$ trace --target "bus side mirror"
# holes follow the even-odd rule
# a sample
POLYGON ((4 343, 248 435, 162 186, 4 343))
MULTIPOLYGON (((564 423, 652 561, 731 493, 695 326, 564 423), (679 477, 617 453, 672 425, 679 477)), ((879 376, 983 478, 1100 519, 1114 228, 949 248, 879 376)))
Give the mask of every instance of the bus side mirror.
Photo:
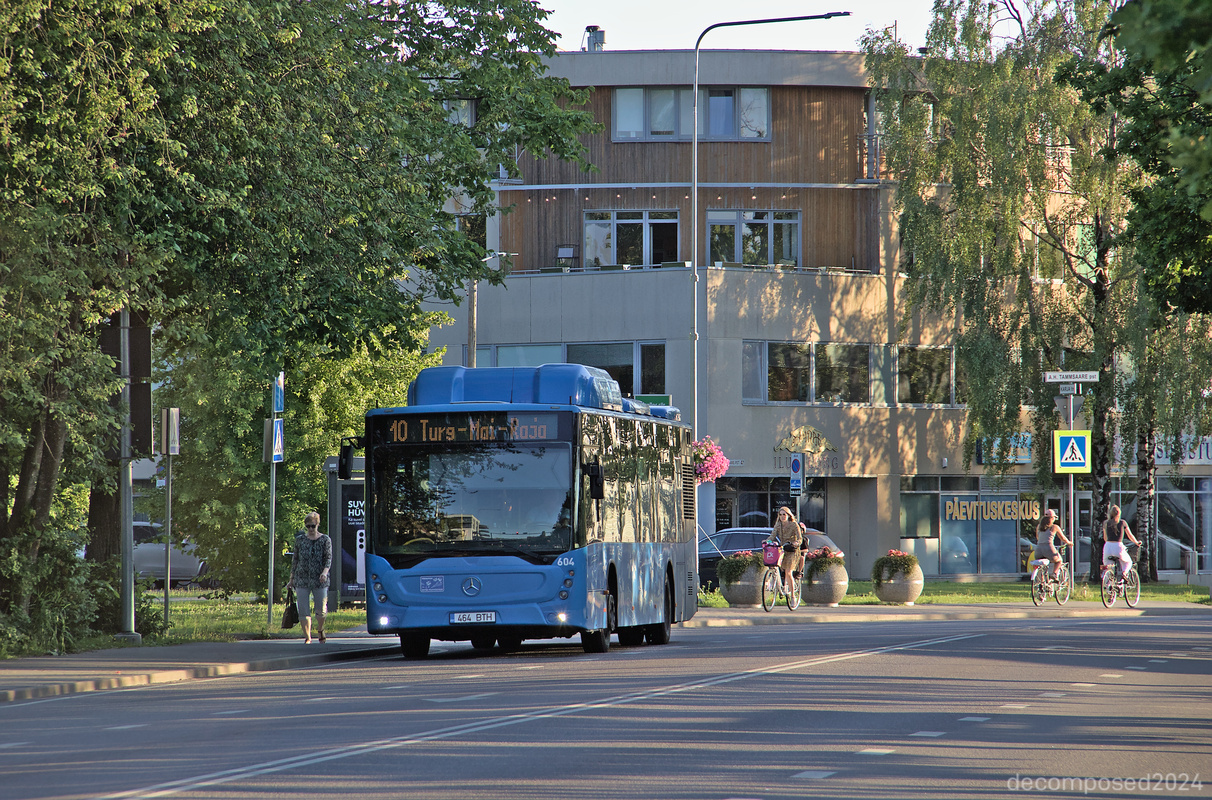
POLYGON ((339 450, 337 474, 340 480, 351 480, 352 471, 353 449, 351 444, 343 442, 339 450))
POLYGON ((585 473, 589 479, 589 493, 591 499, 599 500, 604 499, 604 481, 602 468, 600 464, 589 464, 584 467, 585 473))

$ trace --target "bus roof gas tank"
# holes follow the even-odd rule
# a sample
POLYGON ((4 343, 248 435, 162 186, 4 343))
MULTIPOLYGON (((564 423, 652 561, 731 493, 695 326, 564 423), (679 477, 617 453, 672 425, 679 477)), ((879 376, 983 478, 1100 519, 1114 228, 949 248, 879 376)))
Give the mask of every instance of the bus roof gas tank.
POLYGON ((460 366, 431 367, 421 371, 408 389, 408 402, 410 406, 473 402, 497 402, 523 404, 569 405, 618 411, 623 411, 623 399, 617 382, 603 369, 583 365, 558 363, 531 367, 468 368, 460 366))

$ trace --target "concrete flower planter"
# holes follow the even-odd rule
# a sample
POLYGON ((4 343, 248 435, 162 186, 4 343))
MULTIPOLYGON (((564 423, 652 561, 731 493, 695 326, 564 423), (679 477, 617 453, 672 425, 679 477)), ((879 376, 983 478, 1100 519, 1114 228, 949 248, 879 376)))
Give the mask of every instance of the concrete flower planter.
POLYGON ((760 606, 762 601, 761 597, 762 591, 761 581, 765 570, 765 566, 750 565, 737 581, 730 584, 721 580, 720 593, 731 607, 760 606))
POLYGON ((924 585, 924 575, 919 565, 915 565, 908 573, 899 571, 890 574, 879 585, 874 587, 874 593, 881 602, 895 604, 913 605, 922 592, 924 585))
POLYGON ((810 582, 806 579, 801 582, 801 597, 804 602, 810 605, 836 607, 846 595, 848 588, 848 572, 843 564, 833 564, 815 574, 810 582))

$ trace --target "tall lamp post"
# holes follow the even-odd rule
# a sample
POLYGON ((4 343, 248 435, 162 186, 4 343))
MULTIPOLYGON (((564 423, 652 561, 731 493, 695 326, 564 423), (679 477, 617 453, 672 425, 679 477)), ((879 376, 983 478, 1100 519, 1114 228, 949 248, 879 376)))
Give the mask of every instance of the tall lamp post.
MULTIPOLYGON (((468 346, 467 367, 472 368, 477 367, 476 360, 478 313, 478 279, 473 279, 469 281, 468 296, 468 346)), ((493 252, 481 260, 485 263, 495 258, 517 256, 519 253, 493 252)))
POLYGON ((716 28, 825 19, 848 16, 851 12, 830 12, 825 14, 732 21, 713 24, 703 30, 696 41, 694 55, 692 154, 692 300, 693 320, 692 339, 693 345, 692 368, 692 393, 694 405, 692 417, 692 432, 694 440, 698 440, 699 397, 698 382, 699 366, 699 355, 698 351, 699 331, 698 301, 699 297, 698 252, 698 154, 699 132, 698 113, 699 91, 699 57, 701 41, 708 33, 716 28))

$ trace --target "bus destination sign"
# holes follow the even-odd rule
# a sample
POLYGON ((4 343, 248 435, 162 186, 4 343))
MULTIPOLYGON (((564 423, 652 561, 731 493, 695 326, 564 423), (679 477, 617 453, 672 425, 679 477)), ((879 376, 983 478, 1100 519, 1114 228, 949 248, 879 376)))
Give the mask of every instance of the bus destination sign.
POLYGON ((505 442, 554 440, 559 438, 559 416, 555 413, 521 413, 505 414, 496 412, 474 413, 428 414, 403 416, 382 420, 384 441, 389 444, 455 443, 464 442, 505 442))

